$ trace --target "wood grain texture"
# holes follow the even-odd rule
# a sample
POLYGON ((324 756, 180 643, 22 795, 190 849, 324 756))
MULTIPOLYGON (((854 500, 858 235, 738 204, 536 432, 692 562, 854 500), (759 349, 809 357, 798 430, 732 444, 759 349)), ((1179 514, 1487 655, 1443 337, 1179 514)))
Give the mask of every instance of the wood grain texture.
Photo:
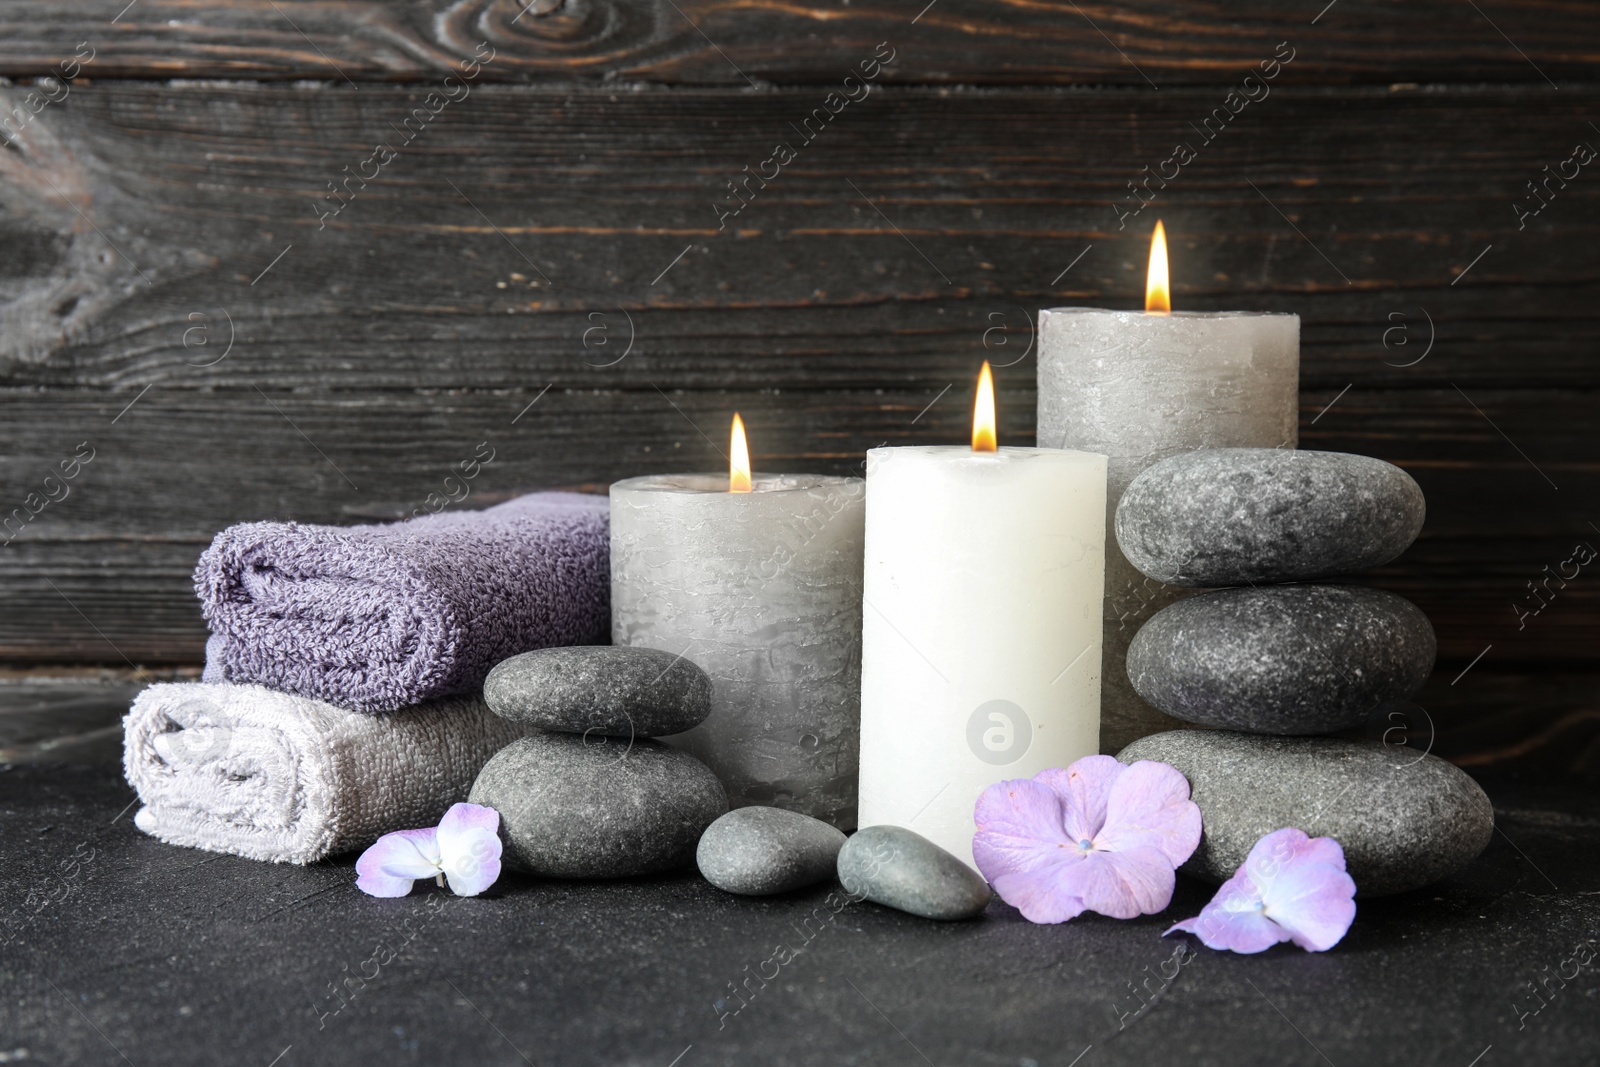
POLYGON ((1220 0, 1042 3, 1031 0, 934 0, 785 3, 758 0, 281 0, 275 3, 199 0, 90 0, 66 5, 45 0, 10 0, 0 5, 0 72, 11 77, 48 75, 85 40, 96 49, 91 77, 329 79, 351 83, 436 80, 485 41, 496 54, 483 76, 490 81, 637 81, 734 86, 836 82, 885 39, 901 52, 884 79, 902 83, 997 84, 1115 84, 1139 87, 1234 83, 1284 39, 1305 47, 1295 76, 1322 83, 1463 81, 1538 82, 1591 78, 1600 53, 1600 10, 1577 0, 1469 5, 1443 0, 1337 0, 1333 4, 1220 0))
POLYGON ((39 762, 119 762, 122 748, 121 719, 138 690, 154 682, 195 681, 199 674, 194 668, 158 671, 106 668, 65 668, 55 665, 48 669, 0 669, 0 765, 39 762))
POLYGON ((563 373, 599 387, 862 388, 939 384, 1025 341, 1033 308, 1074 303, 1138 306, 1149 225, 1160 214, 1172 235, 1179 307, 1297 310, 1304 320, 1307 388, 1369 381, 1399 387, 1594 387, 1600 186, 1583 173, 1520 231, 1513 204, 1587 135, 1596 89, 1282 90, 1246 111, 1123 229, 1129 183, 1221 102, 1218 92, 884 90, 837 116, 808 144, 794 125, 822 103, 811 89, 740 95, 711 90, 606 92, 488 87, 441 111, 406 144, 399 129, 425 94, 405 88, 94 86, 42 111, 0 157, 0 230, 17 251, 0 283, 10 327, 0 339, 0 384, 104 387, 393 389, 520 386, 563 373), (795 142, 799 156, 766 185, 727 186, 769 158, 777 141, 795 142), (378 143, 400 147, 372 182, 353 176, 378 143), (631 318, 635 349, 611 368, 620 348, 631 318), (224 332, 236 348, 215 364, 224 332), (1429 332, 1436 352, 1417 363, 1429 332))
POLYGON ((0 231, 16 251, 0 281, 8 328, 0 337, 1 513, 23 529, 0 553, 0 663, 195 664, 204 635, 187 581, 196 555, 223 524, 264 517, 347 523, 409 514, 483 441, 497 451, 464 507, 544 486, 603 486, 626 474, 718 467, 728 416, 743 411, 761 467, 849 472, 872 445, 961 439, 973 369, 985 357, 997 363, 1004 435, 1032 442, 1031 312, 1058 304, 1137 306, 1148 226, 1158 212, 1172 232, 1179 307, 1296 310, 1304 319, 1303 445, 1375 454, 1411 469, 1431 501, 1424 541, 1373 580, 1412 597, 1436 618, 1446 663, 1463 665, 1488 643, 1500 668, 1592 658, 1599 614, 1585 577, 1522 633, 1510 604, 1587 531, 1600 478, 1594 448, 1600 185, 1578 178, 1519 231, 1512 201, 1581 138, 1600 91, 1530 87, 1441 91, 1281 89, 1243 112, 1124 230, 1114 206, 1129 181, 1220 102, 1217 90, 1162 91, 886 89, 844 110, 807 144, 790 125, 821 103, 817 92, 621 91, 484 86, 403 134, 425 91, 412 87, 90 85, 41 109, 0 156, 0 231), (725 186, 783 137, 800 152, 719 231, 717 214, 741 203, 725 186), (85 441, 95 452, 64 498, 28 516, 27 499, 85 441), (343 207, 328 189, 382 140, 399 151, 370 182, 345 185, 343 207))
MULTIPOLYGON (((1513 768, 1533 774, 1593 774, 1600 765, 1600 702, 1595 698, 1600 677, 1594 674, 1567 674, 1546 670, 1532 676, 1486 670, 1480 675, 1476 670, 1451 687, 1448 678, 1436 678, 1418 699, 1441 712, 1434 753, 1473 770, 1486 767, 1513 768)), ((1415 715, 1416 742, 1426 743, 1427 719, 1415 715)))

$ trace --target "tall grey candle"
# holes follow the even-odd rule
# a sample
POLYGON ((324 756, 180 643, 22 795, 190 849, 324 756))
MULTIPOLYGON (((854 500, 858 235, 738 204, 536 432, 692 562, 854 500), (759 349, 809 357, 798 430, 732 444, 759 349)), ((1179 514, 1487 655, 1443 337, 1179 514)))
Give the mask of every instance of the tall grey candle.
POLYGON ((767 805, 799 811, 848 830, 856 825, 859 741, 861 608, 865 487, 861 478, 756 474, 748 492, 730 492, 727 474, 649 476, 624 480, 611 486, 612 639, 615 644, 652 647, 683 655, 707 671, 714 681, 713 713, 701 726, 664 740, 704 760, 727 787, 732 806, 767 805))
POLYGON ((1145 577, 1129 564, 1117 546, 1111 520, 1120 497, 1133 478, 1151 464, 1181 451, 1224 447, 1297 447, 1299 318, 1293 314, 1125 312, 1083 308, 1042 310, 1039 321, 1037 444, 1102 453, 1108 457, 1106 593, 1102 650, 1101 746, 1109 754, 1147 734, 1183 726, 1144 702, 1131 688, 1125 666, 1128 644, 1146 618, 1177 598, 1192 593, 1145 577))

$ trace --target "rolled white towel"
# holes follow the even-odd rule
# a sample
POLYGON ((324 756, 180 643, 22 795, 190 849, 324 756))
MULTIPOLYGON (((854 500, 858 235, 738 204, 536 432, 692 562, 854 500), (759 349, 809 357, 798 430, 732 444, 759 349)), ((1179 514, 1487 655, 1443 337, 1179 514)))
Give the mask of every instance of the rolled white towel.
POLYGON ((520 727, 494 715, 478 697, 447 698, 384 714, 350 712, 325 702, 252 685, 174 683, 153 685, 137 695, 124 721, 124 768, 143 805, 134 820, 139 829, 168 843, 270 861, 307 864, 332 854, 364 847, 386 832, 435 824, 453 802, 465 800, 479 770, 496 752, 524 733, 520 727))

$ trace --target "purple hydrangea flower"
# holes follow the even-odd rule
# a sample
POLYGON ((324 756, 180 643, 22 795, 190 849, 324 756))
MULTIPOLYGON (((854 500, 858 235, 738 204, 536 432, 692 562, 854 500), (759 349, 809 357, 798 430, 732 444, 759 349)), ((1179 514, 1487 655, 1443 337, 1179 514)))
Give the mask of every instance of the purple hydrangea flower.
POLYGON ((437 827, 393 832, 380 837, 357 861, 358 888, 371 896, 396 897, 408 895, 416 879, 433 878, 460 896, 476 896, 491 886, 500 875, 502 846, 498 833, 499 816, 494 808, 458 802, 447 811, 437 827))
POLYGON ((987 788, 976 803, 973 854, 978 867, 1002 898, 1035 923, 1060 923, 1088 909, 1117 919, 1160 912, 1169 905, 1175 884, 1175 868, 1192 854, 1201 836, 1200 809, 1189 798, 1189 784, 1182 774, 1168 764, 1145 760, 1126 766, 1110 756, 1094 755, 1078 760, 1065 770, 1049 769, 1031 779, 1005 780, 987 788))
POLYGON ((1180 930, 1194 934, 1208 947, 1248 954, 1260 952, 1278 943, 1291 940, 1307 951, 1324 951, 1341 941, 1355 917, 1355 884, 1347 872, 1342 847, 1331 837, 1310 838, 1300 829, 1286 828, 1264 835, 1253 847, 1244 864, 1218 891, 1197 917, 1177 923, 1165 933, 1180 930))

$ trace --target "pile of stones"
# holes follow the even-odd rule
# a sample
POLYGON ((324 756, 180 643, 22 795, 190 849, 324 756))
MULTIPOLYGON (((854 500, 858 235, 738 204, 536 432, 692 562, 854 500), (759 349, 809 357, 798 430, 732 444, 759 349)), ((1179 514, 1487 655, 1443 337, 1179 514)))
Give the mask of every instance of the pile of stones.
POLYGON ((711 679, 692 662, 659 650, 608 645, 542 649, 519 654, 498 664, 485 680, 484 697, 493 712, 526 728, 527 734, 499 752, 483 767, 469 794, 470 802, 495 808, 500 814, 505 866, 525 873, 562 878, 614 878, 670 871, 690 863, 702 832, 729 808, 726 791, 711 770, 692 756, 652 739, 685 731, 704 721, 711 712, 711 679))
POLYGON ((528 733, 496 754, 481 770, 468 800, 498 810, 505 866, 528 874, 568 879, 629 877, 675 870, 696 861, 705 879, 731 894, 763 896, 803 889, 838 877, 850 899, 869 900, 927 918, 950 920, 974 917, 989 903, 990 889, 981 877, 957 858, 906 828, 872 827, 850 836, 811 816, 772 807, 745 807, 729 812, 726 791, 710 769, 690 755, 654 739, 687 731, 705 720, 712 711, 712 682, 702 669, 680 656, 644 647, 585 646, 533 650, 500 662, 485 679, 484 698, 493 712, 522 726, 528 733))
POLYGON ((1351 454, 1267 449, 1220 449, 1179 455, 1148 468, 1132 482, 1116 509, 1115 532, 1127 560, 1151 578, 1182 587, 1225 587, 1180 600, 1153 615, 1134 637, 1126 660, 1129 680, 1144 700, 1177 719, 1214 729, 1170 731, 1141 738, 1117 754, 1124 763, 1144 759, 1170 763, 1186 775, 1203 818, 1203 840, 1183 871, 1217 883, 1233 875, 1261 835, 1287 826, 1339 840, 1360 896, 1369 897, 1415 889, 1461 869, 1482 851, 1494 829, 1491 803, 1471 777, 1417 745, 1316 735, 1355 730, 1416 694, 1433 670, 1437 643, 1428 619, 1413 603, 1391 593, 1349 585, 1311 583, 1380 566, 1402 554, 1419 535, 1426 511, 1422 491, 1404 471, 1380 460, 1351 454))

